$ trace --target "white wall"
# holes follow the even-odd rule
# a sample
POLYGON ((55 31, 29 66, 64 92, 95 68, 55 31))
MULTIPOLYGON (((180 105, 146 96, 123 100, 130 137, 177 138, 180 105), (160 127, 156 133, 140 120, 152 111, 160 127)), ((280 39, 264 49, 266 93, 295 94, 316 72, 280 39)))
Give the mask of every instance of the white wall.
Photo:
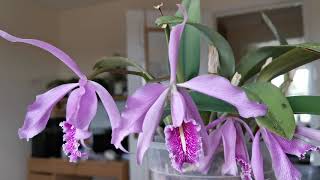
MULTIPOLYGON (((120 0, 116 1, 108 1, 85 7, 62 10, 59 14, 58 26, 59 30, 59 38, 58 42, 60 46, 78 62, 80 66, 85 72, 90 73, 93 65, 97 59, 103 56, 110 56, 116 53, 118 53, 123 56, 127 56, 126 14, 128 10, 154 10, 152 6, 162 1, 158 0, 120 0)), ((271 5, 275 6, 290 2, 296 2, 300 0, 240 0, 227 0, 223 1, 219 0, 202 0, 202 6, 205 10, 214 14, 221 14, 225 12, 238 11, 249 8, 262 7, 266 8, 271 5)), ((179 0, 166 0, 163 8, 164 10, 173 11, 177 10, 175 5, 181 1, 179 0)), ((73 75, 64 65, 60 64, 60 76, 63 77, 73 75)))
MULTIPOLYGON (((29 155, 31 145, 24 140, 19 140, 17 134, 18 128, 22 126, 27 105, 34 100, 36 94, 43 89, 43 85, 50 79, 54 78, 53 75, 57 69, 58 65, 57 61, 52 58, 42 51, 35 48, 23 45, 12 44, 0 39, 0 130, 0 180, 21 180, 26 179, 26 160, 29 155)), ((58 21, 57 20, 57 14, 53 11, 38 7, 29 1, 19 0, 2 0, 0 3, 0 29, 2 29, 23 37, 36 38, 42 39, 51 42, 57 42, 58 37, 57 30, 58 21)))
MULTIPOLYGON (((126 48, 127 44, 126 21, 126 12, 129 10, 153 10, 153 5, 154 5, 162 1, 158 0, 120 0, 116 1, 107 1, 104 3, 99 3, 89 7, 66 10, 62 11, 60 15, 60 38, 61 46, 75 58, 82 68, 89 73, 93 65, 97 59, 103 56, 110 56, 115 53, 119 53, 125 57, 127 53, 126 48)), ((227 0, 223 1, 219 0, 202 0, 202 7, 208 11, 214 13, 237 10, 245 8, 258 6, 265 7, 273 3, 278 4, 291 1, 289 0, 227 0)), ((177 0, 166 0, 163 9, 166 10, 176 10, 175 4, 181 1, 177 0)), ((65 72, 65 68, 61 67, 61 75, 71 74, 65 72)))

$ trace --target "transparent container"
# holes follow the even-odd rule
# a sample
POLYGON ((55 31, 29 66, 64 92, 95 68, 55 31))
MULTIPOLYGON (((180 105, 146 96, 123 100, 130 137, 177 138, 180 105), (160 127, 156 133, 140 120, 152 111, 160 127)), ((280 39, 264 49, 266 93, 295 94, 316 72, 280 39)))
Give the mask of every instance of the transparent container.
MULTIPOLYGON (((212 165, 210 170, 209 170, 208 174, 203 174, 191 169, 187 172, 182 174, 177 171, 171 167, 171 163, 168 152, 164 143, 153 142, 151 146, 148 151, 147 158, 148 159, 149 177, 146 179, 155 180, 241 180, 240 176, 221 176, 221 169, 223 162, 224 164, 223 152, 216 154, 212 165)), ((264 160, 265 174, 265 180, 275 180, 273 172, 271 167, 270 160, 264 160)), ((265 159, 269 159, 269 157, 265 157, 265 159)))

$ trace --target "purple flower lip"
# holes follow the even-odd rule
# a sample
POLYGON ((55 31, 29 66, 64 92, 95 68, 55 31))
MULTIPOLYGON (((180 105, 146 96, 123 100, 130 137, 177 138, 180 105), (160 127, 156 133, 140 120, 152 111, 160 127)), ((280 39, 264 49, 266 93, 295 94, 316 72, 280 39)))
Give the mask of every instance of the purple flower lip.
POLYGON ((241 166, 241 178, 245 180, 251 180, 252 178, 252 169, 250 164, 244 160, 242 159, 236 158, 237 163, 241 166))
POLYGON ((185 120, 180 127, 175 127, 171 125, 166 126, 164 131, 165 135, 166 145, 169 152, 169 156, 171 160, 173 168, 180 172, 184 172, 183 165, 186 164, 191 164, 197 167, 199 166, 199 160, 202 153, 202 142, 200 134, 201 127, 197 124, 195 120, 189 119, 191 120, 185 120))
POLYGON ((309 149, 305 150, 305 152, 300 155, 299 159, 301 160, 305 159, 306 154, 310 152, 313 152, 320 151, 320 147, 319 146, 317 147, 310 147, 309 149))
POLYGON ((75 138, 76 132, 76 128, 70 124, 66 122, 63 122, 59 124, 62 127, 64 135, 63 137, 63 141, 65 142, 62 147, 64 152, 69 158, 70 162, 76 163, 79 159, 87 158, 87 154, 83 152, 82 152, 78 149, 80 145, 78 140, 75 138))

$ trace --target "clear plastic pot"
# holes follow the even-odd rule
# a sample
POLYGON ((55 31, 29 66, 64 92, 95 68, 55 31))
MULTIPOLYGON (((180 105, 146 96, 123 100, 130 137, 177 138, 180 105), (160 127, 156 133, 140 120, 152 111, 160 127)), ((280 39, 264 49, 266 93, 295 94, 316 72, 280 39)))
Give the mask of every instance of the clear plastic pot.
MULTIPOLYGON (((194 170, 191 170, 187 172, 182 174, 178 172, 172 168, 170 159, 169 158, 169 154, 164 143, 153 142, 150 148, 149 148, 147 156, 148 160, 149 177, 146 179, 155 180, 241 180, 240 176, 225 176, 221 175, 221 169, 223 162, 224 164, 223 152, 216 154, 212 165, 210 171, 206 174, 202 174, 194 170)), ((264 159, 266 159, 264 164, 265 170, 265 180, 275 180, 273 172, 271 168, 269 157, 266 156, 264 159)), ((262 154, 267 154, 266 152, 262 154)))

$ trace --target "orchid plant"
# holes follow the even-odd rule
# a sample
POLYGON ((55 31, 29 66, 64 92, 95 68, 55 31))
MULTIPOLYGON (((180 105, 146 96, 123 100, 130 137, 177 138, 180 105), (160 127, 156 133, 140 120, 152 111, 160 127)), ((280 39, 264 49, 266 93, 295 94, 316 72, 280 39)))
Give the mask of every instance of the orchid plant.
POLYGON ((79 82, 61 85, 50 90, 36 97, 35 101, 28 107, 24 123, 18 133, 20 138, 29 139, 41 132, 46 126, 53 108, 60 99, 69 94, 66 111, 66 121, 60 124, 65 134, 63 150, 69 157, 71 162, 76 162, 81 158, 86 157, 86 153, 79 150, 80 143, 91 136, 89 129, 91 121, 95 115, 97 110, 98 95, 105 108, 111 122, 113 132, 111 142, 117 148, 127 151, 121 144, 125 137, 135 133, 139 134, 136 153, 137 161, 141 165, 145 153, 153 140, 158 126, 164 122, 164 140, 174 169, 181 173, 185 171, 186 164, 197 168, 201 173, 207 173, 218 151, 219 147, 223 147, 224 161, 221 174, 235 176, 240 174, 242 179, 249 179, 264 180, 263 160, 260 148, 260 141, 264 142, 270 154, 275 175, 278 180, 294 180, 301 179, 301 175, 289 160, 286 154, 291 154, 303 159, 308 151, 319 151, 320 148, 312 144, 308 140, 320 141, 320 131, 299 126, 295 124, 294 114, 320 114, 320 108, 316 104, 320 98, 316 96, 298 96, 286 97, 280 88, 269 83, 272 79, 291 70, 320 58, 320 43, 307 43, 295 45, 287 45, 273 26, 272 22, 264 15, 266 22, 282 45, 264 47, 251 51, 242 58, 239 64, 235 67, 235 59, 231 48, 227 41, 217 32, 205 26, 200 24, 200 0, 184 0, 175 16, 162 16, 157 19, 156 23, 159 27, 163 28, 168 40, 168 51, 170 70, 169 83, 164 83, 164 78, 155 78, 143 68, 127 58, 118 57, 104 58, 94 66, 94 73, 89 77, 82 73, 73 59, 56 47, 40 40, 19 38, 0 30, 0 37, 8 41, 16 43, 24 43, 38 47, 50 53, 59 59, 79 77, 79 82), (100 85, 90 79, 104 72, 114 72, 115 68, 120 66, 132 68, 120 73, 142 76, 147 83, 127 98, 125 109, 120 113, 111 95, 100 85), (209 74, 199 75, 200 53, 200 37, 201 33, 206 38, 212 51, 209 56, 209 74), (250 158, 247 145, 253 146, 250 158), (170 115, 164 118, 163 114, 168 108, 170 115), (203 115, 210 113, 210 117, 203 115))

